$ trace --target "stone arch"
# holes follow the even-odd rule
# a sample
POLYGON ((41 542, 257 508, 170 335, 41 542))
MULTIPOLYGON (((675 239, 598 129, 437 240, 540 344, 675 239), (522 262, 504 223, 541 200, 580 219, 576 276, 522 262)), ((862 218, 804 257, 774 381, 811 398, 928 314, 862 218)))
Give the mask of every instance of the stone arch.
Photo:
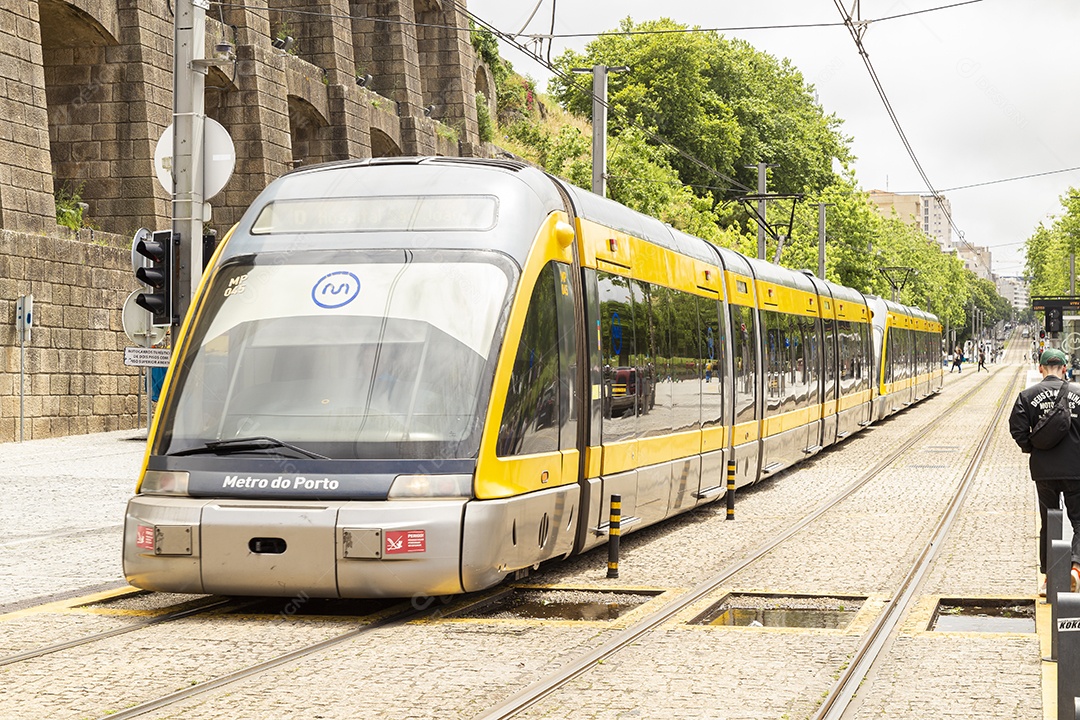
POLYGON ((475 80, 476 92, 484 95, 490 117, 494 120, 497 114, 497 96, 492 73, 484 63, 478 61, 475 73, 475 80))
POLYGON ((330 126, 326 118, 311 104, 302 98, 294 95, 288 95, 288 103, 293 167, 306 166, 333 160, 330 126))
POLYGON ((402 151, 396 142, 388 135, 377 128, 371 128, 370 134, 371 154, 371 158, 386 157, 398 157, 402 155, 402 151))
POLYGON ((123 132, 112 101, 117 96, 124 77, 124 65, 106 63, 106 50, 119 44, 117 37, 107 26, 116 24, 115 13, 108 15, 103 3, 80 2, 78 6, 61 0, 40 0, 39 5, 46 108, 54 192, 78 193, 88 205, 88 217, 101 219, 116 214, 114 206, 123 196, 119 183, 97 182, 113 178, 112 164, 124 152, 115 135, 123 132))

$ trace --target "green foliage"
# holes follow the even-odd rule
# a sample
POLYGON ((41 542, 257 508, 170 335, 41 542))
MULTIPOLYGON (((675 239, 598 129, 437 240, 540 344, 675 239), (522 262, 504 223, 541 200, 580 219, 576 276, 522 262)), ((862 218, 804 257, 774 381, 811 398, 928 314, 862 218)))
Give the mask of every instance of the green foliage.
POLYGON ((94 224, 88 223, 85 217, 86 205, 82 200, 81 195, 84 184, 80 183, 77 187, 73 187, 66 183, 55 191, 56 218, 58 225, 75 230, 86 228, 94 228, 94 224))
POLYGON ((1040 225, 1026 242, 1025 251, 1025 274, 1031 278, 1030 291, 1032 296, 1058 296, 1067 295, 1070 289, 1069 274, 1069 256, 1080 253, 1080 196, 1071 186, 1060 199, 1065 211, 1063 215, 1055 218, 1050 226, 1040 225))
POLYGON ((497 87, 513 72, 510 64, 499 56, 497 39, 488 29, 478 27, 470 19, 471 43, 477 53, 492 71, 497 87))
POLYGON ((490 113, 486 96, 482 93, 478 92, 475 98, 478 123, 478 129, 479 137, 482 142, 491 142, 494 138, 494 124, 490 113))
MULTIPOLYGON (((617 134, 633 121, 655 132, 718 171, 756 188, 756 171, 743 167, 762 161, 778 164, 771 174, 770 191, 784 193, 821 190, 833 181, 832 159, 850 160, 849 140, 839 133, 840 120, 824 113, 814 98, 813 90, 787 60, 779 61, 742 41, 726 39, 712 32, 633 35, 615 33, 601 36, 587 46, 585 55, 569 50, 554 62, 561 71, 601 64, 630 66, 630 72, 609 75, 610 128, 617 134)), ((571 111, 587 117, 591 110, 591 81, 589 75, 570 75, 568 80, 557 76, 552 82, 552 95, 571 111)), ((718 185, 717 176, 688 159, 670 158, 684 184, 718 185)), ((636 24, 628 18, 619 25, 622 32, 686 29, 668 18, 636 24)))

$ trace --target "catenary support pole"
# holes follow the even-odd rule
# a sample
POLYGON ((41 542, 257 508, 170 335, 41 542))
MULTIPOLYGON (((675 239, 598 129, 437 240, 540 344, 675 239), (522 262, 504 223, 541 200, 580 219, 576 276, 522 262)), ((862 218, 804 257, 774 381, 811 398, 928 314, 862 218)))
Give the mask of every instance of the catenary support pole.
MULTIPOLYGON (((173 141, 173 232, 180 240, 175 257, 179 270, 174 317, 181 322, 193 298, 202 274, 202 241, 205 206, 203 180, 203 148, 205 120, 204 90, 206 68, 197 66, 196 60, 205 60, 205 23, 208 0, 176 0, 174 46, 173 107, 174 136, 173 141)), ((178 327, 174 324, 173 339, 178 336, 178 327)))

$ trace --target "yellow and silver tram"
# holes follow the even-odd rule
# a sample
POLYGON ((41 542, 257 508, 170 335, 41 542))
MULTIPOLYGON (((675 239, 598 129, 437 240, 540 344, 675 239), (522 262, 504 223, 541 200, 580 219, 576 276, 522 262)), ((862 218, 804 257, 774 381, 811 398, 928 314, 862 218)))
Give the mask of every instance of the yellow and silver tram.
POLYGON ((779 471, 941 387, 941 326, 931 315, 724 250, 517 162, 488 160, 396 158, 342 162, 290 173, 269 185, 218 249, 185 322, 148 444, 144 471, 125 518, 124 567, 129 583, 152 590, 200 593, 366 597, 450 594, 489 588, 507 576, 606 542, 610 495, 621 494, 624 533, 722 497, 726 461, 735 460, 739 486, 779 471))

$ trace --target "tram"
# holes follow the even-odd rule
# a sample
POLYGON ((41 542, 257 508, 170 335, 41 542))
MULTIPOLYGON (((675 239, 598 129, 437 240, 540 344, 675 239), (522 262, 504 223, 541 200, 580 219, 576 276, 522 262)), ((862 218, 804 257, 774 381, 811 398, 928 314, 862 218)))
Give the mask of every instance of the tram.
POLYGON ((515 161, 441 158, 387 158, 339 162, 295 171, 271 183, 222 242, 210 264, 177 340, 140 480, 126 511, 123 556, 126 579, 136 587, 167 592, 316 597, 398 597, 473 592, 606 542, 611 495, 621 495, 624 534, 724 496, 725 463, 735 461, 738 486, 772 475, 941 388, 941 325, 932 315, 723 249, 515 161))

